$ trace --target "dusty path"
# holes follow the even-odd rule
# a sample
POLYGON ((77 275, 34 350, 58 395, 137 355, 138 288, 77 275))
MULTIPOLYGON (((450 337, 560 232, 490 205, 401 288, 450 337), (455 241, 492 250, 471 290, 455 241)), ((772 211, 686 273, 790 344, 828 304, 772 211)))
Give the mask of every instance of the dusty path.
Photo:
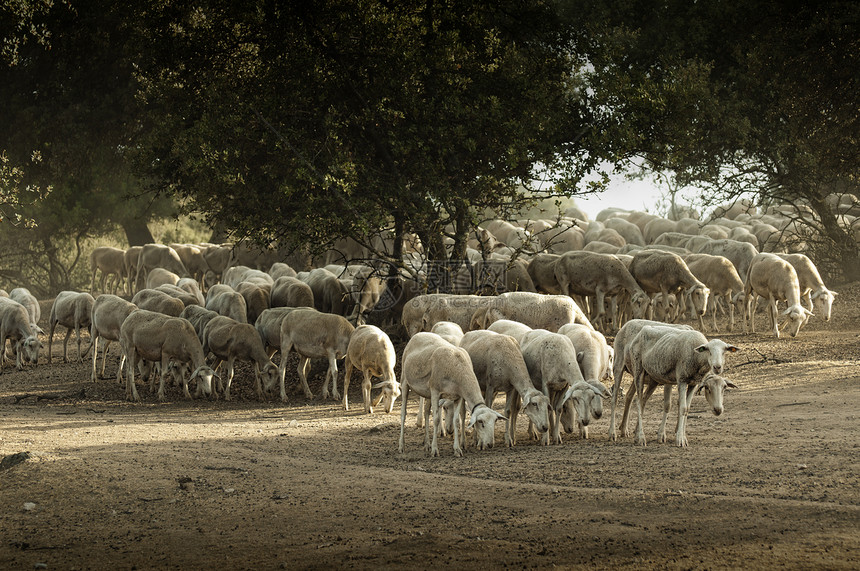
MULTIPOLYGON (((159 405, 144 389, 144 404, 127 404, 113 379, 90 384, 87 364, 56 364, 0 375, 0 457, 29 450, 31 459, 0 472, 0 568, 29 569, 42 562, 50 569, 218 569, 430 567, 507 567, 754 568, 855 569, 860 567, 860 314, 855 287, 838 298, 841 306, 856 308, 828 324, 812 323, 797 338, 775 341, 766 336, 721 335, 742 347, 726 374, 741 387, 726 396, 726 413, 714 418, 699 397, 694 399, 688 427, 689 449, 655 442, 660 410, 657 399, 644 411, 649 446, 607 441, 608 414, 592 425, 592 438, 584 442, 567 434, 563 445, 544 448, 527 441, 522 419, 520 445, 452 457, 450 441, 443 442, 441 458, 427 458, 410 415, 405 455, 397 452, 399 415, 344 413, 336 402, 259 403, 252 396, 250 376, 240 377, 240 398, 233 403, 174 400, 159 405)), ((360 403, 359 383, 352 383, 351 402, 360 403)), ((503 442, 501 423, 497 428, 497 443, 503 442)))

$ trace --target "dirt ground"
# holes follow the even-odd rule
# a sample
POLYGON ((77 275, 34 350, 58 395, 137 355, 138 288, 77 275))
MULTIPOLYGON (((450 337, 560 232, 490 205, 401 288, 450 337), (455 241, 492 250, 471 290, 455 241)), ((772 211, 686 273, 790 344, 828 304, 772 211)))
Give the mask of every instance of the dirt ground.
MULTIPOLYGON (((726 375, 740 386, 726 395, 724 415, 713 417, 702 396, 694 399, 688 426, 689 449, 655 441, 661 401, 655 397, 644 412, 648 447, 636 447, 630 438, 608 441, 608 412, 591 426, 591 438, 585 441, 568 434, 561 446, 541 447, 528 440, 522 415, 517 447, 505 449, 502 422, 496 427, 496 448, 453 458, 450 440, 443 441, 441 458, 427 457, 414 418, 417 402, 410 402, 405 454, 398 453, 399 413, 363 415, 357 374, 350 389, 351 410, 345 413, 337 401, 309 401, 294 393, 289 403, 255 400, 250 368, 239 369, 235 401, 185 401, 174 387, 163 404, 144 388, 140 404, 127 403, 115 377, 90 383, 89 364, 57 362, 17 372, 7 366, 0 378, 0 458, 8 457, 0 469, 0 569, 91 569, 464 568, 622 568, 723 569, 727 568, 860 569, 860 283, 841 287, 830 324, 814 318, 797 338, 774 339, 768 335, 719 334, 742 349, 731 357, 726 375), (30 454, 25 461, 9 466, 22 451, 30 454)), ((314 393, 319 392, 323 366, 315 366, 314 393)), ((53 355, 62 356, 62 343, 54 340, 53 355)))

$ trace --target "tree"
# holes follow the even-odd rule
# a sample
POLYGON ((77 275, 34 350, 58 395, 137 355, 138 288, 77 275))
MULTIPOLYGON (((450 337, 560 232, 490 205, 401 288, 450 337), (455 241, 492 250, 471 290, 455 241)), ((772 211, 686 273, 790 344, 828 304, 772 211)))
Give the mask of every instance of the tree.
POLYGON ((553 2, 493 1, 454 2, 410 1, 393 4, 377 0, 326 1, 280 5, 252 0, 237 3, 213 1, 188 6, 168 5, 147 11, 142 27, 148 60, 141 64, 142 99, 158 124, 140 150, 139 163, 162 191, 176 192, 189 200, 189 206, 207 213, 209 220, 265 242, 275 237, 289 243, 324 246, 342 235, 364 241, 369 232, 385 227, 417 233, 434 259, 447 258, 443 237, 447 231, 454 240, 452 258, 463 258, 466 234, 484 208, 509 209, 524 203, 523 188, 535 188, 536 167, 555 175, 555 192, 567 191, 604 156, 581 85, 571 70, 578 65, 567 28, 562 28, 553 2))
POLYGON ((568 15, 574 26, 589 32, 588 57, 594 68, 588 80, 607 112, 633 135, 625 140, 627 157, 643 157, 654 170, 673 170, 681 184, 699 184, 712 203, 753 195, 762 207, 783 203, 795 205, 796 218, 817 262, 832 267, 847 280, 860 280, 860 253, 849 227, 827 198, 833 192, 857 192, 860 167, 858 147, 860 43, 856 22, 860 21, 860 6, 852 2, 801 3, 760 0, 744 3, 673 2, 591 2, 568 15))

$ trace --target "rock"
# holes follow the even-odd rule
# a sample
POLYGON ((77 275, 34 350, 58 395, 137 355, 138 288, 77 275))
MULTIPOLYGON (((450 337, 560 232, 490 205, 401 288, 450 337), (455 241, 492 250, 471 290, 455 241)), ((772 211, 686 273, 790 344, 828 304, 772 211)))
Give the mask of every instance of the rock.
POLYGON ((31 456, 30 452, 26 451, 4 456, 0 462, 0 471, 6 470, 29 459, 31 456))
POLYGON ((25 502, 23 505, 23 509, 26 511, 32 511, 36 508, 36 504, 32 502, 25 502))

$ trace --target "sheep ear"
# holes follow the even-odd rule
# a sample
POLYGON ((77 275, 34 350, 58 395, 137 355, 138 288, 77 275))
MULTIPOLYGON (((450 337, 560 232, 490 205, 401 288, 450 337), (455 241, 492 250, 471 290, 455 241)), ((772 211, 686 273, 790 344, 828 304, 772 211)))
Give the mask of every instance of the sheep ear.
POLYGON ((694 390, 695 390, 694 394, 697 395, 699 395, 705 386, 705 384, 704 383, 700 383, 694 390))
POLYGON ((696 352, 701 353, 709 351, 709 349, 707 345, 701 345, 695 349, 696 352))
POLYGON ((495 411, 497 419, 498 420, 502 420, 507 421, 508 419, 507 417, 500 413, 496 411, 495 411))
POLYGON ((528 405, 531 401, 531 397, 530 395, 526 395, 522 400, 520 410, 524 410, 528 405))
POLYGON ((737 385, 732 382, 728 380, 726 380, 726 386, 730 388, 734 388, 737 389, 738 387, 737 385))
POLYGON ((739 348, 735 346, 731 345, 728 345, 726 348, 727 351, 731 352, 735 352, 739 351, 739 348))
POLYGON ((577 361, 580 365, 582 363, 584 356, 584 351, 581 351, 577 353, 577 361))

